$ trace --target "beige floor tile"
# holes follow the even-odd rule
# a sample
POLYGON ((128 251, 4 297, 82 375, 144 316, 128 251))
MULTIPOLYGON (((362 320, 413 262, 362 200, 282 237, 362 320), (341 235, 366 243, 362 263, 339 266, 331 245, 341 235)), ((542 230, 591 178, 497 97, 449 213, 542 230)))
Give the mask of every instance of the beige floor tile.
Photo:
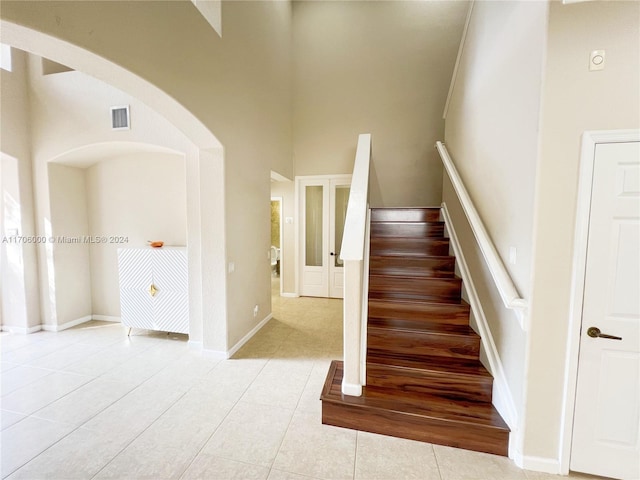
POLYGON ((266 479, 269 472, 269 468, 261 466, 245 463, 201 453, 193 462, 181 478, 181 480, 262 480, 266 479))
POLYGON ((203 449, 203 453, 262 466, 270 467, 277 453, 292 416, 293 410, 277 407, 239 402, 230 413, 203 449))
POLYGON ((126 361, 103 375, 106 378, 119 381, 130 382, 141 384, 174 362, 181 356, 187 353, 187 349, 186 345, 182 345, 174 346, 167 342, 159 342, 159 344, 151 348, 136 356, 130 358, 126 361))
POLYGON ((266 359, 241 359, 243 360, 232 359, 220 363, 199 381, 192 389, 202 391, 208 393, 212 401, 228 401, 237 402, 242 396, 263 368, 267 361, 266 359))
POLYGON ((267 479, 268 480, 313 480, 314 477, 305 476, 289 472, 282 471, 280 470, 272 469, 267 479))
POLYGON ((20 365, 14 363, 2 361, 0 361, 0 373, 3 373, 11 369, 15 368, 20 365))
POLYGON ((82 359, 64 367, 64 371, 81 374, 99 376, 125 363, 131 358, 141 354, 154 346, 153 342, 134 342, 127 340, 122 340, 106 348, 103 348, 82 359))
POLYGON ((30 414, 48 405, 92 380, 91 377, 61 372, 54 372, 35 381, 2 397, 1 402, 3 409, 9 410, 17 413, 30 414))
POLYGON ((184 394, 180 391, 176 392, 168 385, 162 387, 142 385, 131 391, 88 421, 83 426, 89 429, 98 431, 108 435, 116 435, 133 439, 147 428, 184 394))
POLYGON ((322 373, 323 369, 315 369, 315 367, 308 379, 297 406, 297 410, 311 413, 320 414, 322 406, 320 399, 320 397, 325 380, 326 372, 322 373))
POLYGON ((96 347, 91 345, 87 345, 74 343, 66 346, 46 355, 36 358, 28 363, 29 366, 54 370, 61 370, 65 367, 83 359, 90 355, 95 354, 97 350, 104 348, 105 347, 96 347))
POLYGON ((362 432, 358 432, 357 440, 355 480, 387 480, 395 478, 423 480, 440 480, 440 476, 432 445, 425 443, 362 432))
POLYGON ((594 480, 611 480, 606 477, 601 477, 601 476, 585 474, 577 472, 570 472, 567 476, 544 473, 540 472, 536 472, 524 470, 527 480, 594 480))
POLYGON ((26 418, 26 415, 16 413, 4 410, 0 410, 0 430, 3 430, 25 418, 26 418))
POLYGON ((62 349, 75 342, 67 337, 60 336, 50 338, 37 342, 30 343, 8 352, 3 352, 3 360, 6 361, 23 365, 62 349))
POLYGON ((223 404, 212 401, 202 392, 190 391, 153 423, 104 468, 96 478, 123 478, 130 476, 137 478, 179 478, 232 408, 234 403, 223 404))
POLYGON ((29 384, 41 378, 52 374, 54 371, 21 365, 1 374, 1 383, 0 394, 4 396, 29 384))
POLYGON ((514 464, 509 458, 505 457, 443 446, 437 445, 433 446, 442 479, 443 480, 477 480, 481 479, 502 480, 519 480, 526 479, 525 472, 514 464))
POLYGON ((91 478, 97 473, 126 446, 127 440, 84 429, 79 428, 49 448, 10 476, 9 480, 56 480, 87 479, 91 478))
POLYGON ((307 382, 313 363, 308 361, 288 361, 271 359, 265 366, 243 395, 242 401, 256 404, 277 406, 290 409, 295 409, 307 382))
POLYGON ((1 436, 2 440, 1 457, 1 473, 3 478, 22 466, 73 430, 73 426, 66 424, 28 417, 2 431, 1 436))
POLYGON ((129 393, 136 385, 113 381, 103 378, 97 378, 40 410, 34 413, 34 417, 71 424, 78 426, 83 424, 129 393))
POLYGON ((336 480, 353 478, 356 446, 356 431, 322 425, 320 415, 296 411, 283 441, 273 466, 274 469, 320 478, 328 478, 336 480))

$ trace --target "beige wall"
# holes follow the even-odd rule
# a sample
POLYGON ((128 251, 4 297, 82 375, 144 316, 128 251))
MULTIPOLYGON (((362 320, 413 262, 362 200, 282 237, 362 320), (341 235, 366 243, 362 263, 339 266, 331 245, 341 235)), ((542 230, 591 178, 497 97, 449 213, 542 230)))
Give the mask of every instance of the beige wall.
MULTIPOLYGON (((476 241, 468 221, 449 178, 445 173, 443 177, 443 201, 446 205, 462 249, 469 272, 473 280, 474 286, 490 329, 495 346, 503 367, 507 383, 518 418, 522 415, 524 407, 525 361, 526 333, 522 330, 515 312, 504 307, 499 293, 484 259, 483 255, 476 241)), ((482 363, 490 369, 489 363, 485 361, 485 352, 483 351, 482 363)), ((473 316, 471 325, 478 331, 473 316)), ((500 412, 507 416, 510 412, 500 412)))
MULTIPOLYGON (((25 237, 33 236, 35 232, 31 156, 31 141, 29 123, 30 118, 28 104, 29 94, 27 84, 27 60, 25 54, 18 50, 12 49, 12 71, 0 70, 0 100, 2 121, 0 121, 2 183, 0 183, 3 215, 3 229, 0 236, 5 236, 18 230, 18 234, 25 237)), ((17 244, 0 244, 2 302, 1 306, 3 326, 27 329, 41 324, 38 298, 37 263, 37 250, 34 243, 19 243, 17 244)))
POLYGON ((86 200, 90 236, 125 237, 125 243, 109 242, 105 244, 90 244, 92 308, 92 314, 113 317, 120 317, 119 287, 117 261, 117 248, 145 246, 148 241, 162 240, 167 245, 185 246, 186 242, 187 225, 186 218, 186 187, 184 159, 176 155, 153 153, 141 153, 127 156, 103 160, 85 170, 87 195, 86 200))
MULTIPOLYGON (((73 3, 48 2, 3 2, 2 18, 57 37, 94 53, 150 82, 195 115, 224 144, 224 168, 216 162, 216 152, 200 152, 198 172, 187 176, 199 191, 201 245, 198 253, 203 276, 203 318, 210 322, 220 314, 228 320, 228 331, 219 325, 205 326, 202 339, 206 348, 226 351, 270 313, 269 223, 270 169, 290 177, 293 173, 291 146, 291 6, 289 2, 224 2, 222 8, 224 37, 220 38, 191 2, 175 1, 73 3), (226 276, 226 284, 218 279, 225 270, 224 260, 234 262, 236 271, 226 276), (254 304, 259 306, 259 316, 253 317, 254 304), (217 239, 221 231, 225 241, 217 239), (206 156, 213 163, 205 164, 206 156)), ((168 98, 141 92, 147 104, 168 107, 168 98)), ((106 67, 93 62, 92 74, 105 78, 106 67)), ((131 78, 113 76, 123 89, 135 84, 131 78)), ((51 59, 78 69, 79 65, 50 55, 51 59)), ((184 123, 185 116, 176 120, 184 123)))
POLYGON ((570 294, 581 135, 586 130, 636 129, 640 127, 640 4, 636 2, 591 2, 568 5, 553 2, 550 11, 549 38, 547 52, 547 71, 543 93, 543 108, 541 154, 537 172, 534 268, 528 374, 530 379, 527 397, 525 451, 527 455, 549 458, 557 458, 560 438, 562 397, 565 385, 566 349, 570 294), (589 52, 599 49, 606 49, 606 65, 603 71, 589 72, 588 67, 589 52))
MULTIPOLYGON (((475 206, 517 288, 525 299, 529 299, 533 239, 535 174, 538 157, 538 125, 540 118, 540 90, 543 78, 548 6, 546 2, 478 2, 474 4, 447 113, 444 140, 475 206), (516 265, 509 263, 509 247, 517 248, 516 265)), ((525 349, 527 336, 520 326, 514 311, 505 308, 447 175, 444 174, 443 200, 447 205, 456 229, 504 371, 512 399, 520 421, 525 407, 525 349)))
MULTIPOLYGON (((165 119, 160 116, 140 101, 101 81, 77 71, 43 75, 41 57, 29 54, 29 65, 30 111, 32 135, 34 179, 36 190, 38 232, 46 236, 49 228, 58 229, 52 210, 56 197, 50 189, 54 184, 54 179, 49 178, 51 171, 48 167, 52 160, 66 163, 71 166, 87 166, 102 158, 111 158, 118 152, 137 151, 152 148, 188 152, 193 149, 183 135, 165 119), (120 131, 111 130, 109 108, 114 105, 130 105, 131 129, 120 131)), ((54 252, 54 257, 58 256, 58 249, 68 250, 76 247, 56 245, 50 246, 40 245, 40 274, 41 302, 43 309, 42 324, 54 325, 64 320, 55 313, 57 307, 51 305, 51 299, 60 296, 64 298, 71 297, 77 293, 72 283, 62 282, 54 264, 48 263, 46 259, 54 252)), ((105 314, 102 305, 98 302, 99 310, 90 312, 102 315, 119 316, 115 311, 119 305, 118 301, 105 314)), ((98 279, 102 270, 94 270, 91 285, 96 286, 102 284, 98 279)), ((148 178, 148 174, 139 175, 139 179, 148 178)), ((108 279, 112 277, 111 273, 106 273, 108 279)))
POLYGON ((441 165, 434 147, 435 141, 443 138, 444 126, 442 114, 467 9, 467 2, 418 2, 410 1, 388 2, 294 2, 293 12, 294 24, 294 101, 293 108, 295 175, 352 173, 357 137, 361 133, 372 133, 372 153, 371 202, 373 206, 439 205, 441 197, 441 165))
POLYGON ((530 285, 535 178, 538 149, 538 126, 540 115, 540 97, 545 49, 548 6, 546 2, 491 2, 477 1, 474 5, 456 80, 446 117, 445 140, 448 149, 476 207, 498 251, 521 294, 528 299, 530 285), (510 246, 517 248, 517 264, 508 263, 510 246))
MULTIPOLYGON (((92 316, 92 297, 89 243, 69 243, 58 241, 45 245, 47 256, 52 255, 56 288, 51 297, 55 303, 55 324, 60 327, 66 323, 92 316)), ((56 237, 73 237, 88 236, 90 232, 87 211, 87 203, 85 173, 83 169, 51 163, 48 167, 52 235, 56 237)))

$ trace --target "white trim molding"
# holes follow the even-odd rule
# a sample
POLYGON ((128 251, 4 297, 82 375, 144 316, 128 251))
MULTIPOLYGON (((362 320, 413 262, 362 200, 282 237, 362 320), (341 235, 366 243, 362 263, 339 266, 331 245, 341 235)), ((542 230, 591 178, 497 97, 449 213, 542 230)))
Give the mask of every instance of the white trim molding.
POLYGON ((513 396, 509 387, 504 369, 485 314, 480 301, 463 252, 453 224, 447 208, 446 203, 442 203, 441 208, 442 215, 450 241, 468 298, 477 326, 483 347, 489 363, 489 371, 494 376, 493 389, 493 402, 492 402, 511 430, 511 437, 515 437, 519 420, 513 396))
POLYGON ((92 320, 92 315, 88 315, 62 324, 50 325, 42 325, 42 330, 56 332, 62 331, 81 324, 92 320))
POLYGON ((636 129, 629 130, 585 131, 582 136, 574 242, 571 296, 566 354, 566 365, 563 398, 560 440, 560 473, 566 475, 569 471, 569 467, 571 452, 571 444, 578 371, 578 359, 584 290, 586 270, 587 246, 592 187, 596 145, 606 143, 640 142, 640 130, 636 129))
POLYGON ((1 330, 7 332, 14 334, 18 334, 23 335, 34 333, 43 330, 42 325, 39 325, 31 327, 23 327, 7 325, 2 325, 1 330))
POLYGON ((504 265, 480 217, 444 144, 438 140, 436 147, 440 155, 446 171, 453 185, 473 232, 505 307, 514 310, 521 328, 526 331, 526 319, 528 308, 528 302, 519 293, 512 279, 504 265))
POLYGON ((116 316, 98 315, 93 314, 95 315, 92 315, 92 319, 98 321, 103 321, 117 323, 121 323, 121 318, 116 316))
POLYGON ((470 0, 469 6, 464 26, 458 51, 450 84, 442 118, 446 119, 451 98, 452 97, 458 73, 459 65, 463 54, 466 38, 470 23, 475 0, 470 0))
POLYGON ((297 298, 300 296, 296 293, 287 292, 283 292, 279 295, 282 297, 289 298, 297 298))
MULTIPOLYGON (((208 349, 202 349, 202 354, 208 357, 216 359, 225 360, 230 358, 245 344, 262 328, 272 319, 272 314, 269 314, 230 349, 226 352, 224 351, 208 349)), ((188 341, 189 345, 193 348, 202 348, 202 341, 188 341)))

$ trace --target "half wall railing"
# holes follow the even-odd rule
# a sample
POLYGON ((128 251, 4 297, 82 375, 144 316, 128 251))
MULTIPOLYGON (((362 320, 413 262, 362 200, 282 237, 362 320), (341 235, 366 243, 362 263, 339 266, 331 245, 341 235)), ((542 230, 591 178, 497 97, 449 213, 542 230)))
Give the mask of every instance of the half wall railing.
POLYGON ((340 257, 344 265, 344 317, 343 321, 344 335, 344 374, 342 384, 342 393, 346 395, 360 396, 365 382, 366 324, 368 289, 369 200, 369 181, 371 150, 371 134, 359 134, 347 211, 340 257))

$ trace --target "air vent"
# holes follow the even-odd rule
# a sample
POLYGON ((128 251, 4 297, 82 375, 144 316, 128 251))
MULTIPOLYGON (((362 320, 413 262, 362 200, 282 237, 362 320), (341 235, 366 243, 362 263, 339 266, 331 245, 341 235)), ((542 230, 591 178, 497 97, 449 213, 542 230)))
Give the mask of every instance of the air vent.
POLYGON ((115 106, 111 108, 112 130, 126 130, 130 129, 130 123, 129 106, 115 106))

